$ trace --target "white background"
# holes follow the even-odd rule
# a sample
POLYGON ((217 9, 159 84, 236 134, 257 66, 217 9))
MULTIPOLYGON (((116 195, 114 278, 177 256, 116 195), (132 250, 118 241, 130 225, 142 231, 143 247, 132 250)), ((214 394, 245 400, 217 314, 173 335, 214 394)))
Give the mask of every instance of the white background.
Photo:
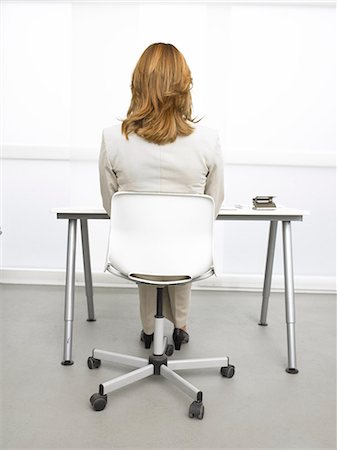
MULTIPOLYGON (((296 275, 309 283, 315 276, 321 289, 333 286, 336 267, 336 212, 336 13, 335 6, 326 2, 259 2, 57 2, 3 1, 1 5, 1 91, 2 95, 1 114, 2 171, 1 176, 1 264, 5 274, 13 268, 19 278, 20 269, 43 270, 64 270, 66 253, 66 221, 57 221, 50 208, 60 206, 101 206, 97 165, 102 129, 125 117, 130 101, 131 74, 143 50, 153 42, 171 42, 183 53, 192 71, 194 115, 205 118, 200 123, 219 129, 225 162, 225 202, 249 204, 255 195, 273 194, 278 204, 309 210, 312 214, 301 223, 293 223, 294 262, 296 275)), ((232 275, 238 279, 263 274, 268 232, 268 223, 216 223, 216 256, 226 276, 232 275)), ((108 222, 94 221, 89 224, 93 272, 103 272, 108 222)), ((280 235, 278 237, 274 273, 283 273, 280 235)), ((82 270, 81 255, 78 251, 77 269, 82 270)))

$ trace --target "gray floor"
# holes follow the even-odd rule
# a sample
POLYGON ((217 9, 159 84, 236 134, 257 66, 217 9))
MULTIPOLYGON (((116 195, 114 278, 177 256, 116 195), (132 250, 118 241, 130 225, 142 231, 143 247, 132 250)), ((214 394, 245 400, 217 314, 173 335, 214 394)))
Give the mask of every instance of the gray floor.
MULTIPOLYGON (((286 337, 283 294, 272 294, 267 327, 259 327, 260 293, 193 291, 189 327, 192 340, 171 358, 201 357, 227 355, 236 367, 236 375, 231 379, 225 379, 214 369, 179 372, 204 392, 205 415, 203 421, 187 418, 190 399, 161 377, 152 377, 110 394, 106 409, 100 412, 93 411, 87 399, 98 390, 99 383, 131 370, 104 362, 99 370, 88 370, 86 361, 93 347, 146 357, 148 353, 138 341, 140 327, 137 293, 134 289, 95 289, 96 322, 86 322, 86 306, 83 288, 77 288, 76 298, 73 357, 76 364, 68 367, 61 366, 63 329, 63 288, 56 287, 2 285, 1 290, 2 330, 2 448, 58 449, 75 448, 161 448, 187 449, 191 448, 262 449, 336 448, 336 322, 335 299, 333 295, 297 295, 297 346, 299 375, 286 374, 286 337)), ((167 323, 167 332, 171 335, 171 327, 167 323)))

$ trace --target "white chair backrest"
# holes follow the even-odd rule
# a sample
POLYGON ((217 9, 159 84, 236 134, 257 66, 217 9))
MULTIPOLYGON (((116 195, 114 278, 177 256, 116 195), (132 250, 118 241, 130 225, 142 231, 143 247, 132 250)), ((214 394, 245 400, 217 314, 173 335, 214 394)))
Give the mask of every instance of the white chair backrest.
POLYGON ((140 274, 153 277, 187 277, 192 280, 208 271, 213 265, 213 243, 214 203, 212 197, 206 195, 122 192, 118 192, 112 197, 109 242, 106 263, 106 269, 109 265, 124 275, 140 274))

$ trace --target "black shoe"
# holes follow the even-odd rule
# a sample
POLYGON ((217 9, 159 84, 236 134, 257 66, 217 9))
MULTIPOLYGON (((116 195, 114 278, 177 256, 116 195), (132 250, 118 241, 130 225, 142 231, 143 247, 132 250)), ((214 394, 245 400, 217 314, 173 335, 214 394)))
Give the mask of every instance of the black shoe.
POLYGON ((152 343, 154 337, 154 333, 153 333, 149 335, 144 332, 144 330, 141 331, 140 340, 145 343, 145 348, 148 349, 151 347, 151 343, 152 343))
POLYGON ((181 329, 177 328, 175 328, 173 334, 173 339, 175 347, 175 350, 180 350, 181 344, 184 344, 189 342, 189 334, 185 331, 181 329))

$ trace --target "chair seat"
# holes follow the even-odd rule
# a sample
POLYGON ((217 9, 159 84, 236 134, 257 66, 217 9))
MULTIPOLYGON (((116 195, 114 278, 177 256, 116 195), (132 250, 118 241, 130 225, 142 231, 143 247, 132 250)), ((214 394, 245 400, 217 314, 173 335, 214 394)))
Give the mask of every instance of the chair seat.
POLYGON ((164 275, 158 275, 142 274, 133 273, 129 274, 129 278, 136 280, 138 279, 143 280, 162 282, 188 282, 192 280, 192 277, 188 275, 170 275, 172 276, 164 275))
POLYGON ((131 273, 127 275, 117 270, 111 263, 107 263, 105 270, 107 270, 112 274, 120 277, 126 279, 139 283, 152 285, 157 286, 179 285, 188 283, 194 281, 199 281, 210 277, 215 274, 213 266, 209 268, 206 272, 197 277, 193 278, 189 275, 162 275, 131 273))

